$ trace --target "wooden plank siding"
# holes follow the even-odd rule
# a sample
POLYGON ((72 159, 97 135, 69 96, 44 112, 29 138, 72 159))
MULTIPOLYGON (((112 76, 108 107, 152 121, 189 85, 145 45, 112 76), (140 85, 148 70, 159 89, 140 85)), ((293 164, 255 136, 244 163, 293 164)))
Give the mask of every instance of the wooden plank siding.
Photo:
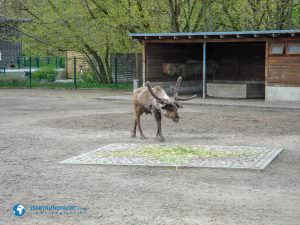
POLYGON ((69 78, 69 79, 74 77, 74 57, 76 57, 76 71, 78 78, 80 75, 80 67, 82 64, 83 71, 90 70, 90 66, 87 59, 86 55, 83 54, 75 51, 67 51, 66 64, 67 78, 69 78))
POLYGON ((3 67, 7 68, 12 67, 17 67, 17 61, 19 56, 21 56, 22 51, 22 47, 21 43, 8 41, 0 40, 0 55, 1 53, 0 67, 3 67))
MULTIPOLYGON (((283 42, 285 45, 285 50, 283 55, 273 55, 269 53, 270 51, 271 46, 272 42, 268 45, 268 51, 269 55, 268 60, 268 68, 267 85, 291 86, 293 86, 300 87, 300 54, 298 55, 288 55, 287 52, 287 44, 292 42, 283 42)), ((278 44, 278 41, 274 42, 278 44)))

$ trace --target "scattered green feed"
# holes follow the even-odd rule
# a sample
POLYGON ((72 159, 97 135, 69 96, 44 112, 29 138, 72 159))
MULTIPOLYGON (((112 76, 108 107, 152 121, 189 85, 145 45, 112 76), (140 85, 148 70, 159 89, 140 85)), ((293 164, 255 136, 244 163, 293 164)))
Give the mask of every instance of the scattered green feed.
POLYGON ((234 157, 249 156, 255 154, 248 152, 237 152, 221 151, 211 150, 195 146, 147 146, 140 149, 136 150, 104 152, 96 153, 101 157, 143 157, 155 159, 163 162, 170 163, 174 163, 177 165, 181 165, 190 159, 200 158, 223 157, 234 157))

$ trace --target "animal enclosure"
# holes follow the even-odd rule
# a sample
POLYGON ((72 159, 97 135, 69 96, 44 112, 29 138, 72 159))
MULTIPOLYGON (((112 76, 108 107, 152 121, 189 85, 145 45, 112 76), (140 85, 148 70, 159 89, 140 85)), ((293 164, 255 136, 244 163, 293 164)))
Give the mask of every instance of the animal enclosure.
POLYGON ((131 34, 132 38, 142 41, 143 47, 143 81, 149 80, 156 83, 166 89, 171 86, 178 76, 182 76, 184 81, 182 85, 182 91, 186 93, 196 93, 204 96, 216 97, 239 98, 264 98, 267 100, 300 100, 300 30, 277 30, 273 31, 255 31, 219 32, 175 33, 145 34, 131 34))

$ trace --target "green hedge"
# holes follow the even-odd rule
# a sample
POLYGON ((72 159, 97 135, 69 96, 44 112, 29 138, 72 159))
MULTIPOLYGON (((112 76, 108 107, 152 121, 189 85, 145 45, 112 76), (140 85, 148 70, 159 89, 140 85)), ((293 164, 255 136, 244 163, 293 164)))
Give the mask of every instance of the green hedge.
POLYGON ((38 70, 32 73, 32 79, 39 81, 41 80, 54 81, 55 81, 57 74, 57 72, 54 66, 50 65, 49 65, 41 67, 39 70, 38 70))

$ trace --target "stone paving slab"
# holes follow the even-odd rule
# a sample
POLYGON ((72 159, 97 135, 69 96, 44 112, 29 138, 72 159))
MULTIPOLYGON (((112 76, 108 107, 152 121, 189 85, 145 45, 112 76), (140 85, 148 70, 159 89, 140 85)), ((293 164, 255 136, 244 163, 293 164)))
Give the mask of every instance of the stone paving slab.
POLYGON ((137 151, 146 146, 183 146, 181 145, 166 145, 162 144, 148 145, 124 143, 116 143, 114 144, 109 144, 90 152, 64 160, 60 163, 69 164, 82 164, 91 165, 95 164, 104 165, 148 166, 177 167, 193 167, 216 168, 222 168, 253 169, 257 169, 261 170, 266 168, 278 155, 283 149, 279 148, 261 147, 233 146, 200 145, 189 145, 189 147, 195 147, 205 149, 211 151, 220 151, 233 154, 230 156, 195 158, 191 158, 179 165, 169 162, 164 162, 154 158, 137 156, 106 156, 102 153, 111 153, 115 151, 137 151))

